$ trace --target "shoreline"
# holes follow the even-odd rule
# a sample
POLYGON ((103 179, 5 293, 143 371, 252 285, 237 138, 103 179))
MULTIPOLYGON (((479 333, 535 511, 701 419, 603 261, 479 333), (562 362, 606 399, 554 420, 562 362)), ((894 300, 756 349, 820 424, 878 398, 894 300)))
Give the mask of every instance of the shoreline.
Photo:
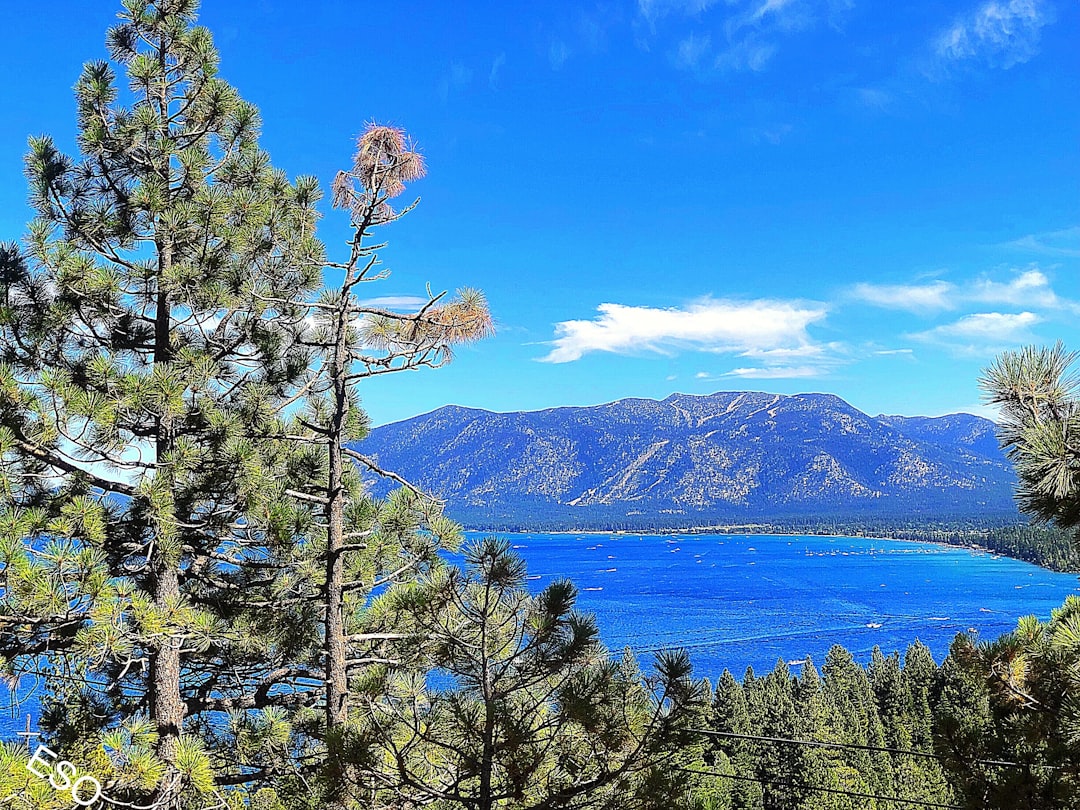
POLYGON ((717 527, 699 527, 688 530, 640 531, 614 530, 599 530, 517 531, 463 528, 465 532, 518 535, 527 534, 535 534, 565 536, 580 535, 617 537, 622 536, 643 536, 658 537, 682 535, 722 535, 752 537, 756 536, 775 537, 819 537, 826 538, 880 540, 886 542, 906 542, 977 551, 992 555, 1005 557, 1022 562, 1030 562, 975 544, 949 543, 945 541, 881 536, 877 535, 771 531, 734 531, 730 529, 742 527, 725 527, 725 531, 717 527))
MULTIPOLYGON (((726 525, 702 526, 678 529, 630 530, 602 530, 594 529, 541 531, 537 530, 512 530, 483 528, 463 528, 467 532, 494 534, 542 534, 564 536, 651 536, 655 537, 704 534, 741 536, 816 537, 907 542, 966 550, 995 557, 1001 557, 1033 565, 1043 570, 1080 576, 1080 568, 1073 570, 1057 569, 1001 550, 988 547, 974 540, 965 540, 957 542, 926 537, 903 537, 884 534, 844 534, 833 532, 770 530, 768 524, 730 524, 726 525)), ((989 529, 977 530, 957 530, 953 534, 980 533, 985 534, 989 529)), ((930 530, 938 533, 942 530, 930 530)), ((911 534, 918 534, 914 529, 911 534)))

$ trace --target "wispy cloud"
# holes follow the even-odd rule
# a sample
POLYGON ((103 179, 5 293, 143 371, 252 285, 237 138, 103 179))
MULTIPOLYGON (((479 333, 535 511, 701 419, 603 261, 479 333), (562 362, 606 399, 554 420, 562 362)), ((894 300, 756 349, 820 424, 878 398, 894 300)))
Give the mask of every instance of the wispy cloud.
POLYGON ((826 317, 827 309, 824 305, 790 301, 762 300, 744 301, 707 298, 683 308, 664 309, 607 303, 599 305, 597 317, 591 320, 574 320, 558 323, 551 351, 541 360, 553 363, 572 362, 591 352, 605 352, 626 355, 648 353, 672 354, 681 349, 728 353, 764 352, 781 349, 795 350, 814 343, 806 329, 826 317))
POLYGON ((849 290, 848 297, 883 308, 902 310, 924 315, 956 309, 970 304, 990 304, 1016 307, 1080 312, 1080 304, 1062 297, 1056 294, 1047 275, 1039 269, 1033 268, 1017 272, 1009 281, 997 281, 987 278, 972 280, 960 285, 940 280, 924 284, 901 285, 857 284, 849 290))
POLYGON ((872 304, 878 307, 924 313, 948 310, 955 306, 953 295, 955 291, 955 285, 941 280, 926 284, 902 285, 887 285, 864 283, 857 284, 850 290, 850 295, 857 300, 872 304))
POLYGON ((800 360, 815 360, 825 357, 828 352, 838 350, 842 347, 837 344, 804 343, 794 347, 760 348, 754 347, 741 352, 739 356, 774 364, 785 363, 800 360))
POLYGON ((498 89, 500 73, 506 62, 507 56, 505 52, 501 52, 494 57, 489 73, 488 80, 489 87, 493 90, 498 89))
POLYGON ((777 366, 773 367, 758 367, 736 368, 722 375, 726 377, 736 377, 744 379, 787 379, 821 377, 827 370, 823 368, 812 366, 777 366))
POLYGON ((429 299, 425 297, 406 295, 391 295, 378 297, 356 301, 359 306, 394 310, 403 309, 408 310, 417 309, 429 303, 429 299))
POLYGON ((848 350, 841 342, 824 343, 805 343, 797 346, 762 349, 752 348, 739 353, 738 357, 753 361, 756 365, 749 367, 738 367, 720 376, 765 379, 775 379, 821 377, 826 375, 836 367, 851 361, 848 350))
POLYGON ((679 42, 673 58, 676 66, 682 69, 692 69, 697 67, 710 48, 711 38, 708 34, 702 35, 692 33, 679 42))
POLYGON ((892 94, 888 91, 881 88, 869 87, 854 88, 855 97, 860 104, 867 108, 881 112, 887 112, 892 108, 894 99, 892 94))
POLYGON ((1028 235, 1016 240, 1006 243, 1006 247, 1027 252, 1051 256, 1071 258, 1080 258, 1080 225, 1068 228, 1028 235))
POLYGON ((913 333, 907 337, 926 343, 938 344, 961 354, 994 354, 1004 349, 1036 340, 1030 329, 1044 320, 1039 315, 1026 311, 1018 313, 1003 313, 999 312, 977 313, 965 316, 956 321, 921 332, 913 333))
POLYGON ((974 283, 969 294, 971 300, 983 303, 1004 304, 1020 307, 1035 307, 1047 309, 1072 308, 1076 305, 1061 298, 1054 292, 1046 275, 1038 270, 1027 270, 1008 282, 996 282, 985 278, 974 283))
MULTIPOLYGON (((751 348, 737 353, 736 358, 751 361, 754 365, 737 367, 728 371, 713 373, 702 371, 694 375, 697 379, 720 380, 732 377, 751 379, 773 379, 818 378, 826 376, 838 366, 853 362, 852 353, 846 345, 840 342, 820 343, 809 342, 798 345, 773 348, 751 348)), ((719 354, 732 353, 726 349, 706 349, 709 353, 719 354)))
POLYGON ((687 15, 699 14, 714 5, 717 0, 638 0, 638 8, 642 16, 650 22, 654 22, 672 13, 677 13, 687 15))
POLYGON ((440 80, 438 88, 441 100, 445 103, 452 92, 463 89, 471 83, 473 76, 473 70, 460 62, 453 60, 450 65, 448 72, 440 80))
POLYGON ((1053 8, 1042 0, 989 0, 956 20, 933 41, 933 49, 936 56, 945 63, 982 62, 993 67, 1008 68, 1027 61, 1037 53, 1042 28, 1053 21, 1053 8))
POLYGON ((787 7, 791 6, 795 0, 763 0, 757 4, 750 14, 750 19, 757 21, 770 14, 779 14, 787 7))
POLYGON ((550 42, 548 53, 549 64, 553 70, 560 70, 572 54, 569 47, 563 40, 557 39, 550 42))
POLYGON ((777 46, 773 43, 760 40, 756 35, 749 35, 739 40, 717 55, 713 65, 719 70, 733 72, 746 71, 759 72, 763 71, 777 51, 777 46))
POLYGON ((681 35, 670 60, 678 68, 704 74, 719 72, 763 71, 777 52, 784 36, 824 23, 839 29, 840 21, 853 4, 852 0, 724 0, 723 4, 712 0, 638 0, 639 15, 655 35, 662 19, 669 17, 698 19, 698 29, 681 35))

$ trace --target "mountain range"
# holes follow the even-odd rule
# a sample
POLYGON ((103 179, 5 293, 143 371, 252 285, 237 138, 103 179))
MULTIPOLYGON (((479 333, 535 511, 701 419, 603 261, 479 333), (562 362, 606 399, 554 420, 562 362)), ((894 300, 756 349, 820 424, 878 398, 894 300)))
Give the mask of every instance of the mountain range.
MULTIPOLYGON (((715 525, 726 522, 813 519, 901 518, 914 515, 947 518, 1016 515, 1011 493, 1016 477, 997 444, 994 422, 963 412, 941 417, 868 416, 833 394, 780 395, 755 392, 720 392, 705 396, 674 394, 661 401, 633 398, 596 406, 503 413, 453 406, 376 428, 356 447, 381 465, 446 500, 449 514, 472 528, 634 528, 715 525)), ((369 474, 369 487, 380 496, 389 489, 389 482, 369 474)))

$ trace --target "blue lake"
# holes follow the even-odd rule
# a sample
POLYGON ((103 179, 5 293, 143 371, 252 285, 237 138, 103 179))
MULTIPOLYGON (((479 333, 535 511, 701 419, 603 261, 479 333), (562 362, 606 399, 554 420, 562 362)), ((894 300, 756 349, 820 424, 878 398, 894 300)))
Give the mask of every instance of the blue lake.
POLYGON ((749 664, 759 673, 773 668, 779 658, 792 663, 810 657, 820 666, 829 647, 839 643, 864 663, 876 644, 887 654, 920 639, 940 662, 957 632, 972 630, 987 640, 1014 628, 1018 617, 1032 613, 1045 620, 1069 593, 1080 593, 1080 577, 1051 572, 1033 565, 964 548, 891 540, 814 536, 518 534, 506 536, 529 565, 530 585, 538 589, 557 577, 569 577, 579 586, 579 609, 596 614, 604 642, 615 651, 628 645, 640 653, 663 647, 688 648, 697 674, 714 680, 728 667, 739 679, 749 664))
MULTIPOLYGON (((831 645, 842 644, 864 663, 876 644, 887 654, 918 639, 928 645, 939 662, 957 632, 972 630, 987 640, 1014 628, 1018 617, 1032 613, 1045 620, 1069 593, 1080 593, 1080 579, 1075 575, 1053 573, 1033 565, 962 548, 898 541, 820 536, 646 535, 502 533, 529 564, 530 585, 535 591, 559 577, 570 577, 579 587, 578 609, 596 614, 604 642, 615 652, 629 645, 647 662, 650 650, 682 646, 690 651, 696 674, 714 680, 728 667, 739 679, 749 664, 758 672, 771 670, 779 658, 792 663, 810 657, 820 666, 831 645)), ((38 707, 32 702, 0 713, 0 738, 8 739, 38 707)))

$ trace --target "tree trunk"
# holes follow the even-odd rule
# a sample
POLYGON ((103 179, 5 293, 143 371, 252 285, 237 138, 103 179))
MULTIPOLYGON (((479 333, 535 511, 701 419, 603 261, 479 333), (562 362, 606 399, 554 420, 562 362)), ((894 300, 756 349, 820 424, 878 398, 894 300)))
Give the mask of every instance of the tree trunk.
POLYGON ((327 544, 325 608, 325 640, 326 726, 328 753, 331 761, 338 760, 333 770, 339 775, 327 798, 329 808, 347 808, 346 789, 350 782, 351 766, 339 758, 342 753, 342 738, 348 718, 348 685, 346 661, 346 634, 344 610, 344 523, 345 495, 343 480, 345 459, 342 448, 349 405, 347 375, 347 307, 349 298, 346 294, 338 315, 337 332, 331 369, 334 403, 327 439, 328 454, 327 509, 327 544))
POLYGON ((327 540, 325 636, 327 696, 326 715, 327 731, 345 725, 348 709, 345 630, 343 610, 344 590, 344 561, 342 550, 344 543, 344 494, 342 486, 342 477, 344 460, 338 440, 332 440, 329 445, 329 498, 327 540))
MULTIPOLYGON (((157 754, 166 764, 164 775, 153 797, 154 810, 181 810, 179 776, 175 763, 177 744, 182 731, 185 707, 181 692, 181 640, 168 635, 150 652, 149 660, 151 695, 150 707, 158 735, 157 754)), ((163 279, 171 267, 174 253, 169 239, 158 239, 158 288, 155 321, 154 366, 166 365, 172 360, 171 333, 171 305, 167 292, 161 288, 163 279)), ((154 606, 157 611, 165 614, 170 603, 174 604, 180 595, 179 576, 179 562, 158 536, 154 544, 154 556, 150 561, 154 606)), ((156 427, 155 453, 157 465, 155 475, 167 474, 160 465, 172 448, 172 427, 170 419, 159 414, 156 427)))
MULTIPOLYGON (((151 710, 158 734, 157 754, 167 765, 163 779, 153 797, 154 810, 179 810, 179 773, 175 766, 177 746, 183 723, 185 708, 180 692, 181 657, 179 640, 167 636, 150 656, 151 710)), ((163 611, 180 593, 177 567, 160 555, 155 565, 154 601, 156 609, 163 611)))

